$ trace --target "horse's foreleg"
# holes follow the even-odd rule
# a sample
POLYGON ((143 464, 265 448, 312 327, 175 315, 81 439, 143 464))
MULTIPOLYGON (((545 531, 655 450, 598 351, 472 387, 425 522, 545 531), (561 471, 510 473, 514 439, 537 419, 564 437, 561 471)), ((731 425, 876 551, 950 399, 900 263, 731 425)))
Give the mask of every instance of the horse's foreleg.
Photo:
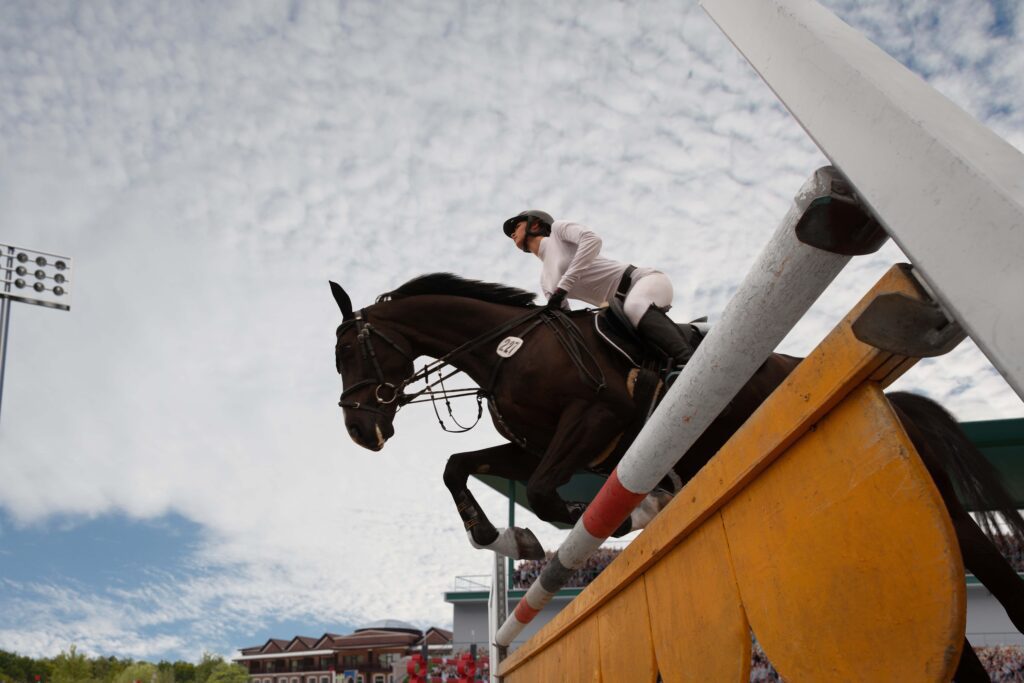
MULTIPOLYGON (((944 501, 951 518, 966 569, 975 575, 1003 607, 1016 629, 1024 634, 1024 582, 970 515, 960 502, 945 472, 939 470, 923 444, 917 447, 944 501)), ((959 683, 970 683, 990 680, 969 642, 965 639, 960 661, 953 679, 959 683)))
MULTIPOLYGON (((966 569, 976 576, 1004 608, 1009 618, 1017 630, 1024 634, 1024 581, 968 512, 957 496, 948 474, 942 470, 938 456, 932 452, 930 443, 915 440, 915 445, 943 500, 952 521, 966 569)), ((914 428, 907 428, 912 440, 916 437, 914 428)))
POLYGON ((556 432, 541 461, 527 483, 527 496, 533 511, 543 520, 554 523, 573 524, 581 517, 586 507, 584 503, 567 502, 559 495, 557 488, 567 483, 575 472, 580 471, 620 433, 623 427, 621 418, 606 405, 577 401, 569 405, 561 414, 556 432))
POLYGON ((531 531, 516 527, 501 529, 494 527, 468 488, 468 479, 471 474, 488 474, 511 480, 526 480, 532 469, 531 457, 515 444, 506 444, 473 452, 458 453, 450 456, 444 472, 444 481, 452 495, 473 546, 480 549, 489 549, 515 559, 540 559, 544 557, 544 549, 531 531))
POLYGON ((935 403, 927 398, 895 391, 888 396, 938 489, 952 520, 966 568, 977 577, 999 602, 1018 631, 1024 632, 1024 582, 968 512, 957 495, 950 477, 977 477, 981 488, 980 503, 991 505, 1010 520, 1012 529, 1020 529, 1020 521, 1009 497, 996 476, 985 472, 991 466, 963 432, 953 417, 935 403))
POLYGON ((957 511, 947 500, 965 566, 992 594, 1003 607, 1014 626, 1019 632, 1024 633, 1024 582, 998 549, 968 513, 956 502, 957 511))

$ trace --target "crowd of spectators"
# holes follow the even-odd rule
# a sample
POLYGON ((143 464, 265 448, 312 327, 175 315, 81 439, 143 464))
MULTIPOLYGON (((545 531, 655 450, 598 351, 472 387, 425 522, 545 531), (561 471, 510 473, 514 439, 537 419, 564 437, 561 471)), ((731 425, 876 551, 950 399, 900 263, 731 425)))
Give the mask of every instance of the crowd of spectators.
MULTIPOLYGON (((993 683, 1024 683, 1024 649, 1018 646, 990 646, 974 648, 993 683)), ((751 683, 776 683, 784 681, 775 670, 756 640, 753 644, 750 679, 751 683)))
MULTIPOLYGON (((582 587, 588 585, 607 566, 617 557, 621 550, 616 548, 601 548, 588 558, 586 563, 572 574, 566 586, 571 587, 582 587)), ((539 575, 542 569, 555 553, 548 551, 544 560, 530 560, 520 561, 516 566, 512 577, 512 588, 527 589, 539 575)))
POLYGON ((1024 649, 1017 646, 991 646, 975 648, 976 653, 989 675, 993 683, 1024 683, 1024 649))
POLYGON ((750 675, 750 679, 751 683, 777 683, 783 681, 772 665, 756 640, 754 640, 752 646, 752 661, 750 675))

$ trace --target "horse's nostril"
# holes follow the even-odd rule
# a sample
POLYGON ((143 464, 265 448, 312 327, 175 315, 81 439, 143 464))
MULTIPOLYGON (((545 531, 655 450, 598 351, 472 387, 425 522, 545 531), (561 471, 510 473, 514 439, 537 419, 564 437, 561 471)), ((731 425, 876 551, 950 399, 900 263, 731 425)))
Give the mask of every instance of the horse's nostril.
POLYGON ((348 432, 353 439, 360 439, 360 431, 357 425, 348 425, 348 432))

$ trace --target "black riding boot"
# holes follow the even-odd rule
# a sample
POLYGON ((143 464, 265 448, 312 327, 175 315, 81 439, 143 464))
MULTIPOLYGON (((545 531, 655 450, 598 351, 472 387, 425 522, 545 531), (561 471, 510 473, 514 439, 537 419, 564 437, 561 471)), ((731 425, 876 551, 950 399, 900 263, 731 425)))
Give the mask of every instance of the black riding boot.
POLYGON ((693 353, 694 349, 675 323, 663 311, 652 305, 640 320, 637 326, 638 333, 647 341, 672 360, 674 364, 683 365, 688 362, 693 353))

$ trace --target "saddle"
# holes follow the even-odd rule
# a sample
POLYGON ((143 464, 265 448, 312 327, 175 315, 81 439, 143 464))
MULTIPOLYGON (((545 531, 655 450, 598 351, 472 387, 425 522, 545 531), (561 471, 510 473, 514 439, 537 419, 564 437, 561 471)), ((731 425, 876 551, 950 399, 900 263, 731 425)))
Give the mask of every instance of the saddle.
MULTIPOLYGON (((594 324, 599 336, 614 350, 624 357, 636 368, 645 368, 664 367, 667 360, 660 350, 649 344, 639 336, 625 314, 621 300, 614 297, 607 307, 600 309, 594 317, 594 324)), ((689 323, 678 324, 680 331, 695 350, 709 330, 706 316, 689 323)))

